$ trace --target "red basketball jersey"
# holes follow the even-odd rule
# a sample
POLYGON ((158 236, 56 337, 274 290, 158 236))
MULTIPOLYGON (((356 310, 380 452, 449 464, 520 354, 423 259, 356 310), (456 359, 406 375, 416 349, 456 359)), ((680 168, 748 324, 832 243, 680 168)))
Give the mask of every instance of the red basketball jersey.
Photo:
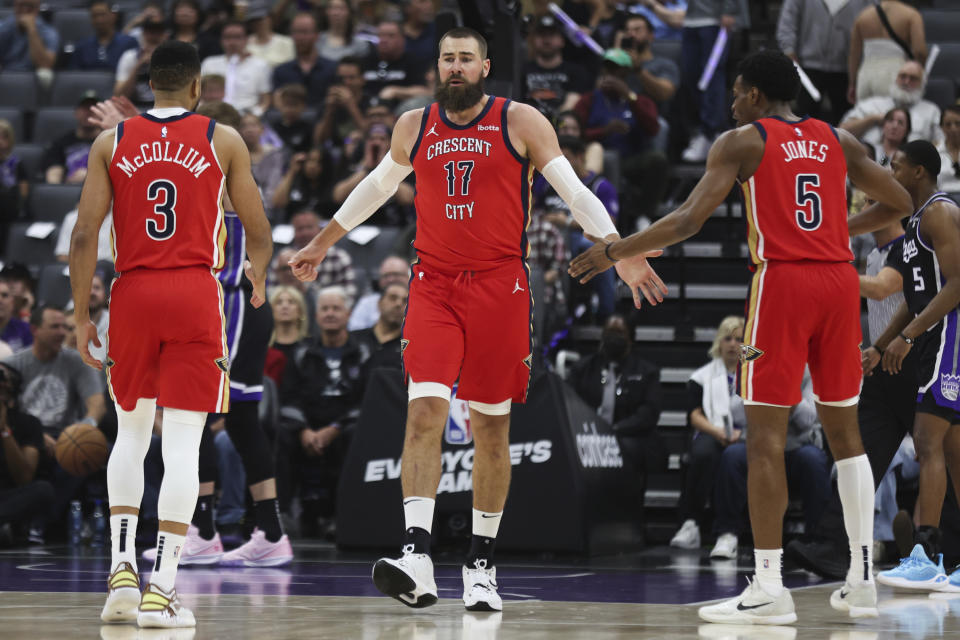
POLYGON ((757 264, 768 261, 803 261, 848 262, 853 260, 847 224, 846 167, 845 157, 835 130, 825 122, 810 117, 793 123, 772 116, 754 122, 765 142, 765 151, 761 163, 752 177, 742 184, 748 229, 748 242, 752 263, 757 264))
POLYGON ((470 123, 462 125, 452 123, 437 103, 425 107, 418 138, 409 156, 416 175, 416 198, 417 228, 414 246, 422 262, 437 269, 451 271, 485 270, 497 267, 512 259, 526 258, 528 248, 525 230, 529 221, 530 192, 533 174, 530 162, 518 154, 509 141, 507 131, 507 109, 510 101, 503 98, 490 96, 480 114, 470 123))
POLYGON ((224 175, 215 154, 212 142, 215 121, 189 111, 169 118, 159 118, 147 113, 120 123, 117 127, 114 152, 108 169, 114 193, 113 218, 113 245, 116 269, 119 273, 139 268, 164 269, 198 266, 220 269, 223 264, 226 234, 221 203, 224 187, 224 175))

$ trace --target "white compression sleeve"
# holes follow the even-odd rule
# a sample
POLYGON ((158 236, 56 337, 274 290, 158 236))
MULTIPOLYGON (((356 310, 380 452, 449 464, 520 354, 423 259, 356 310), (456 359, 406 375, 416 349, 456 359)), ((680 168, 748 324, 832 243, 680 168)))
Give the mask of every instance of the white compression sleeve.
POLYGON ((545 178, 570 208, 575 220, 579 223, 585 232, 596 237, 601 238, 617 232, 607 211, 597 196, 589 190, 576 174, 569 162, 564 156, 560 155, 549 162, 543 167, 542 173, 545 178))
POLYGON ((383 205, 397 190, 400 183, 414 169, 409 165, 402 165, 393 160, 389 151, 380 163, 353 189, 334 216, 335 220, 345 229, 349 231, 367 219, 383 205))

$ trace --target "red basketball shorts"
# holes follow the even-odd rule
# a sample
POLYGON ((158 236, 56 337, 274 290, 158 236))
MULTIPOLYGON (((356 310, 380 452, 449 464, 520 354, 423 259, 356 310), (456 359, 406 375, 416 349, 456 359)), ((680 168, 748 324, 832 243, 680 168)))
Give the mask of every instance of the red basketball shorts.
POLYGON ((208 268, 193 268, 159 270, 139 269, 123 273, 112 285, 109 323, 107 373, 111 396, 125 410, 132 410, 139 398, 156 398, 158 406, 184 410, 208 412, 227 412, 229 396, 228 362, 222 315, 222 292, 218 281, 208 268))
POLYGON ((532 303, 526 268, 521 260, 516 261, 489 271, 443 272, 421 264, 414 265, 403 332, 402 357, 406 377, 416 382, 435 382, 451 387, 459 379, 457 399, 494 404, 510 399, 514 402, 525 402, 532 358, 531 329, 532 303))
POLYGON ((800 402, 804 365, 809 365, 815 395, 820 403, 856 403, 862 381, 859 277, 853 266, 847 263, 807 262, 768 262, 760 265, 754 275, 747 302, 743 357, 740 369, 740 394, 744 400, 773 405, 792 406, 800 402))

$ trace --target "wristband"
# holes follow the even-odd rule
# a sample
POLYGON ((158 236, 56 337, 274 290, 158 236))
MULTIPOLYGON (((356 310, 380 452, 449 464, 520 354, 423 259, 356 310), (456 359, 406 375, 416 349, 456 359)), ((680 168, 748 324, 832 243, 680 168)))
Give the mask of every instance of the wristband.
POLYGON ((876 344, 872 344, 874 345, 871 345, 871 348, 875 349, 881 356, 884 354, 884 349, 879 348, 876 344))
POLYGON ((97 427, 97 422, 94 418, 90 416, 87 416, 80 421, 87 424, 88 424, 92 426, 97 427))
POLYGON ((5 428, 2 430, 0 430, 0 438, 7 438, 11 436, 11 431, 9 428, 5 428))
POLYGON ((913 345, 915 341, 915 339, 909 338, 905 336, 902 332, 899 332, 899 337, 904 340, 905 343, 909 345, 913 345))
POLYGON ((611 246, 612 246, 613 242, 605 243, 604 254, 607 259, 613 263, 616 263, 618 260, 612 257, 609 252, 611 246))

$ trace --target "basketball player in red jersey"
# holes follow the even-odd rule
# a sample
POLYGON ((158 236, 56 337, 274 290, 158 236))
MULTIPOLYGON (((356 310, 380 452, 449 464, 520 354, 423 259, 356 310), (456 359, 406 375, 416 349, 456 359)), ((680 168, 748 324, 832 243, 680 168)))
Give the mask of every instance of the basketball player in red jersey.
POLYGON ((862 219, 857 233, 872 231, 910 213, 912 206, 909 195, 888 172, 868 158, 863 145, 851 135, 816 119, 796 117, 788 107, 799 91, 799 78, 791 61, 779 51, 763 51, 744 58, 734 85, 733 115, 740 127, 719 137, 710 151, 704 176, 682 206, 642 232, 612 243, 602 241, 572 261, 570 274, 588 281, 594 274, 652 249, 682 242, 697 231, 738 181, 743 191, 753 278, 750 290, 739 384, 747 416, 748 496, 755 547, 756 578, 738 598, 699 609, 700 617, 711 622, 782 624, 796 621, 794 603, 781 581, 782 521, 788 499, 783 457, 789 412, 799 401, 804 366, 809 364, 822 425, 837 463, 838 484, 851 551, 851 566, 844 586, 832 594, 831 605, 853 617, 877 616, 876 591, 871 572, 874 492, 871 470, 860 440, 856 409, 862 376, 859 346, 861 339, 857 274, 851 263, 845 187, 847 176, 879 204, 862 219))
MULTIPOLYGON (((475 446, 473 477, 473 539, 463 574, 465 607, 471 610, 501 610, 492 555, 510 480, 509 421, 511 402, 525 402, 532 358, 530 327, 531 299, 525 263, 532 169, 538 168, 569 205, 575 217, 588 232, 611 241, 618 238, 608 212, 573 172, 560 150, 553 127, 534 107, 483 94, 483 81, 490 69, 485 39, 471 29, 459 28, 447 32, 440 41, 436 103, 401 115, 394 130, 390 153, 352 192, 329 225, 289 261, 299 279, 311 280, 330 246, 383 205, 410 171, 416 172, 417 260, 413 270, 402 341, 409 402, 401 475, 406 529, 402 558, 383 558, 374 566, 373 579, 378 589, 412 607, 427 607, 438 599, 429 547, 435 496, 441 472, 441 436, 447 419, 452 385, 459 379, 458 397, 468 401, 475 446)), ((663 284, 643 260, 629 262, 622 276, 643 284, 653 305, 662 300, 663 284)))
POLYGON ((98 231, 113 199, 114 263, 119 274, 113 286, 106 366, 111 394, 118 408, 118 435, 107 469, 111 517, 112 560, 107 599, 100 618, 108 622, 136 622, 143 627, 194 627, 194 613, 182 606, 174 586, 178 560, 198 496, 198 448, 207 412, 226 412, 229 394, 228 359, 224 335, 222 293, 215 273, 223 266, 226 234, 221 201, 226 189, 247 234, 246 274, 253 284, 252 305, 264 304, 265 273, 272 253, 272 241, 244 143, 234 130, 191 112, 200 96, 200 63, 194 46, 172 40, 159 46, 151 56, 150 83, 155 95, 155 108, 102 133, 92 146, 71 247, 70 268, 77 326, 78 347, 86 363, 100 370, 104 366, 90 355, 87 341, 96 339, 96 328, 89 320, 88 299, 95 264, 98 231), (140 594, 134 543, 143 487, 143 462, 150 440, 156 406, 163 406, 163 457, 165 469, 158 502, 159 527, 157 556, 147 588, 140 594))

